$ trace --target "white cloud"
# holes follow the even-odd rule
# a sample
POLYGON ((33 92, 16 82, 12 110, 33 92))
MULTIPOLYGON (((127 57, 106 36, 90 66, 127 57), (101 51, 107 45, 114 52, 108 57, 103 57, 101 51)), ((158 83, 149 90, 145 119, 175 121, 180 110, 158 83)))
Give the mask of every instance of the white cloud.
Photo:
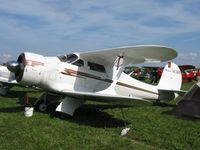
MULTIPOLYGON (((14 1, 1 1, 0 8, 1 11, 6 12, 10 14, 19 15, 30 17, 35 17, 41 21, 44 25, 41 31, 45 32, 49 31, 57 33, 59 36, 75 34, 80 32, 84 32, 85 28, 93 26, 103 26, 114 32, 118 32, 120 34, 130 36, 128 32, 134 33, 133 37, 141 37, 138 35, 143 35, 143 38, 148 37, 160 37, 164 35, 167 36, 173 35, 178 33, 200 31, 200 24, 199 15, 192 13, 187 9, 193 2, 188 3, 187 1, 176 2, 169 5, 164 4, 158 1, 133 1, 129 0, 123 1, 122 0, 116 1, 113 0, 109 1, 101 0, 103 1, 79 1, 77 0, 64 3, 61 1, 55 2, 57 1, 41 1, 37 0, 33 1, 19 0, 14 1), (148 25, 154 23, 159 22, 159 18, 166 19, 168 20, 168 25, 154 26, 156 25, 148 25), (176 23, 180 25, 172 26, 169 24, 176 23), (136 16, 137 19, 131 18, 132 16, 136 16), (150 34, 154 34, 153 36, 150 34), (126 18, 130 17, 129 19, 126 18)), ((27 29, 22 25, 21 27, 16 25, 20 24, 21 20, 15 20, 16 22, 14 25, 15 29, 17 27, 22 28, 22 30, 27 29)))
POLYGON ((13 56, 10 54, 4 54, 0 55, 0 63, 4 63, 9 61, 13 59, 13 56))
MULTIPOLYGON (((32 50, 36 50, 41 53, 46 54, 62 53, 67 49, 85 50, 98 49, 125 45, 146 44, 153 44, 168 43, 164 40, 174 37, 193 32, 200 32, 200 19, 199 1, 197 0, 190 1, 186 0, 174 1, 161 1, 147 0, 143 1, 123 0, 100 0, 87 0, 83 1, 79 0, 70 0, 66 1, 60 0, 33 0, 35 1, 19 0, 11 1, 0 0, 0 33, 1 49, 9 49, 14 54, 24 49, 32 50), (57 50, 62 50, 64 51, 57 52, 57 50)), ((191 37, 195 39, 197 37, 191 37)))
POLYGON ((190 52, 189 55, 190 57, 197 58, 198 56, 198 54, 194 52, 190 52))
POLYGON ((191 65, 189 64, 196 66, 196 67, 200 67, 200 61, 199 63, 200 53, 193 52, 189 52, 187 53, 182 53, 178 54, 178 57, 174 60, 180 65, 191 65))

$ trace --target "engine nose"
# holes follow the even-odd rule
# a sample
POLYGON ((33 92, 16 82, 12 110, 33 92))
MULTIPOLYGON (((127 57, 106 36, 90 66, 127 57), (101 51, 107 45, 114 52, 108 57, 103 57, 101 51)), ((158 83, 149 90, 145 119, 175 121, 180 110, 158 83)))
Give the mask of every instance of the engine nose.
POLYGON ((22 84, 27 85, 39 85, 44 74, 44 70, 45 60, 44 56, 33 53, 26 52, 21 54, 20 54, 17 60, 17 61, 8 62, 7 64, 7 68, 12 72, 15 73, 15 77, 16 81, 22 84))

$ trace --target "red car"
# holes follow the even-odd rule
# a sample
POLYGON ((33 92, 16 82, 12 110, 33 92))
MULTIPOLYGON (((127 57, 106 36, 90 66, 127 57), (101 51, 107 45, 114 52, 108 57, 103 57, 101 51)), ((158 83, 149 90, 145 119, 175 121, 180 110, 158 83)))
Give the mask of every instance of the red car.
POLYGON ((184 72, 182 72, 182 76, 183 82, 190 82, 195 79, 195 75, 193 71, 192 71, 188 73, 184 72))

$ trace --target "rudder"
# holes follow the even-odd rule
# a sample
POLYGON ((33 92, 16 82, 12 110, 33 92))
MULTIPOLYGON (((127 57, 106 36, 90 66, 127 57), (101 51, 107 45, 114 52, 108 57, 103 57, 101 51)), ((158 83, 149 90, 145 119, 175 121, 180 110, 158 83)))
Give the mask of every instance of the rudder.
POLYGON ((175 63, 169 62, 168 63, 165 67, 164 66, 163 72, 158 85, 158 89, 168 90, 172 90, 176 91, 181 89, 182 81, 182 77, 181 72, 179 68, 175 63))

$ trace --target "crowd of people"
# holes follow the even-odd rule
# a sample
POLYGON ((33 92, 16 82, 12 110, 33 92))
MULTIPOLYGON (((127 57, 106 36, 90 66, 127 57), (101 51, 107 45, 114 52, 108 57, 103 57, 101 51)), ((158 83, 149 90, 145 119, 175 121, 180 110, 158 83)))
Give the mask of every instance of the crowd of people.
MULTIPOLYGON (((162 74, 163 68, 157 68, 151 67, 153 68, 148 67, 148 68, 144 70, 145 69, 138 69, 132 72, 132 77, 143 80, 143 79, 147 79, 151 80, 151 83, 154 84, 158 83, 159 80, 162 74)), ((200 69, 196 69, 184 70, 181 69, 181 71, 183 82, 190 82, 194 80, 199 81, 200 81, 200 69)))

